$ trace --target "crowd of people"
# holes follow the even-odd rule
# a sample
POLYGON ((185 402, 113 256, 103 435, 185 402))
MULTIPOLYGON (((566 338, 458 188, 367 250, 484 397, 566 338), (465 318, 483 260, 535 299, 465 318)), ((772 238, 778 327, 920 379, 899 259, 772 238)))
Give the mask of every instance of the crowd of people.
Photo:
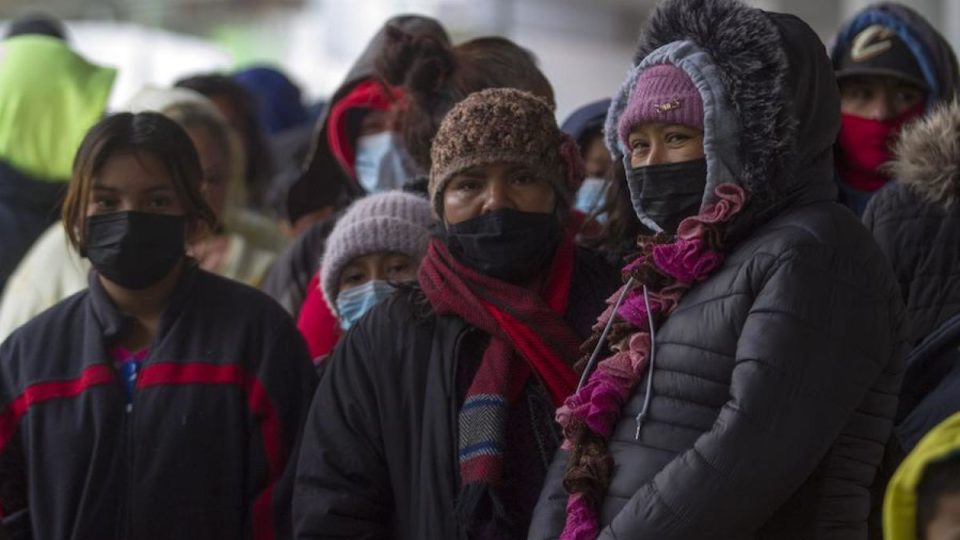
POLYGON ((839 539, 941 540, 960 539, 960 67, 950 46, 926 19, 897 2, 870 5, 845 22, 828 48, 802 19, 729 0, 661 0, 645 23, 624 83, 557 123, 553 88, 531 52, 503 37, 485 35, 455 44, 439 20, 409 14, 388 19, 323 107, 306 107, 295 84, 274 67, 190 75, 170 87, 145 87, 120 111, 106 111, 116 72, 80 57, 61 22, 35 14, 12 23, 0 47, 0 539, 98 538, 631 539, 839 539))

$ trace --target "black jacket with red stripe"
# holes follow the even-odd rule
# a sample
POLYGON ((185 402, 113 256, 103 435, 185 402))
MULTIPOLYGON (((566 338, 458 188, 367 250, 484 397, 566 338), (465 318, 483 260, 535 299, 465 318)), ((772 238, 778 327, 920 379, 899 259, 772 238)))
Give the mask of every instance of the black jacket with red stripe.
POLYGON ((130 407, 109 350, 129 320, 115 308, 94 275, 89 289, 64 300, 15 332, 0 348, 0 508, 4 526, 14 538, 63 539, 152 539, 156 538, 257 539, 290 537, 290 498, 301 429, 317 381, 309 356, 295 325, 279 305, 260 292, 193 267, 186 270, 159 325, 156 338, 140 370, 130 407))

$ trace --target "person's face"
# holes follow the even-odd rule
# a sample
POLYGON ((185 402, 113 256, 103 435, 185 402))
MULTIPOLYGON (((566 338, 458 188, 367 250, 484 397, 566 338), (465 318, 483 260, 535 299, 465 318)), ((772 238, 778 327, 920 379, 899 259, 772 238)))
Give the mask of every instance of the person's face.
POLYGON ((377 252, 352 259, 341 271, 338 286, 338 294, 350 289, 360 286, 370 281, 379 280, 394 282, 412 281, 416 279, 417 265, 409 255, 390 252, 377 252))
POLYGON ((172 215, 184 215, 184 207, 179 198, 172 179, 163 164, 154 156, 144 153, 123 153, 111 156, 93 180, 85 215, 89 216, 128 211, 133 211, 172 215))
POLYGON ((583 155, 584 159, 586 176, 591 177, 602 178, 606 177, 613 163, 612 159, 604 144, 602 135, 594 135, 586 144, 583 155))
POLYGON ((937 512, 934 518, 927 526, 924 536, 924 540, 960 540, 960 493, 942 495, 937 503, 937 512))
POLYGON ((925 93, 923 89, 913 84, 894 77, 884 76, 853 76, 844 78, 839 81, 841 99, 841 112, 867 119, 883 121, 895 118, 904 112, 922 103, 925 99, 925 93))
POLYGON ((227 203, 230 187, 230 156, 224 153, 222 145, 218 144, 210 130, 203 127, 193 127, 187 131, 197 151, 203 175, 202 186, 202 192, 205 200, 218 217, 222 216, 227 203))
POLYGON ((525 166, 506 163, 496 163, 472 167, 458 173, 448 182, 442 195, 443 201, 443 218, 446 223, 455 224, 477 217, 483 214, 506 208, 525 212, 544 213, 551 213, 556 209, 557 197, 553 187, 548 182, 525 166))
POLYGON ((640 124, 630 133, 628 139, 630 162, 633 168, 662 164, 676 163, 704 158, 703 131, 693 127, 680 124, 668 124, 656 122, 640 124))

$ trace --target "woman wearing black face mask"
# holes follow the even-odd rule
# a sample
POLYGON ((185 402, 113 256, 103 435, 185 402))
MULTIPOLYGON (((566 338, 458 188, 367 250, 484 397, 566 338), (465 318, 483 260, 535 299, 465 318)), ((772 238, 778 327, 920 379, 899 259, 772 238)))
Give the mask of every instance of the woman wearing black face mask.
POLYGON ((831 151, 840 124, 838 91, 821 41, 805 23, 792 16, 761 11, 731 0, 664 0, 658 4, 639 40, 636 64, 610 106, 606 129, 607 147, 629 167, 628 187, 638 217, 660 234, 641 236, 637 255, 622 271, 629 280, 599 320, 589 348, 610 354, 590 358, 583 383, 556 413, 566 439, 548 475, 530 527, 530 539, 707 539, 866 538, 871 486, 891 430, 903 366, 905 320, 896 282, 884 257, 854 216, 837 203, 831 151))
POLYGON ((200 193, 201 171, 196 151, 186 133, 170 119, 155 113, 123 114, 106 118, 89 131, 77 154, 62 216, 70 240, 92 264, 88 289, 63 301, 14 332, 0 348, 0 503, 4 527, 16 537, 47 538, 267 538, 289 536, 289 504, 298 436, 315 381, 308 355, 296 328, 280 307, 256 290, 206 272, 184 254, 187 242, 215 226, 215 218, 200 193))
POLYGON ((474 538, 524 538, 529 517, 550 458, 560 439, 551 412, 576 386, 575 362, 580 342, 618 280, 599 256, 575 248, 565 222, 568 205, 583 175, 576 146, 558 130, 551 109, 535 96, 518 90, 496 89, 473 94, 447 114, 433 143, 429 192, 442 226, 419 270, 419 290, 402 291, 378 305, 351 328, 329 360, 306 427, 294 499, 295 527, 300 538, 327 536, 427 539, 474 538))

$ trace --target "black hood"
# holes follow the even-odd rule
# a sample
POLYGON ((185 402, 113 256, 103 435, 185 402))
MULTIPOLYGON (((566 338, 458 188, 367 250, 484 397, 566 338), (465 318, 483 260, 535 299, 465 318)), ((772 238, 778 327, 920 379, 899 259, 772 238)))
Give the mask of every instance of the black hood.
POLYGON ((362 195, 362 191, 333 155, 327 142, 327 118, 330 110, 359 83, 375 77, 375 63, 386 41, 386 28, 396 27, 411 35, 430 35, 449 44, 449 38, 440 23, 432 18, 415 15, 401 15, 389 19, 371 40, 352 67, 344 80, 331 97, 315 126, 312 146, 304 163, 301 175, 291 187, 287 195, 287 211, 291 223, 307 213, 329 206, 341 207, 357 196, 362 195))

